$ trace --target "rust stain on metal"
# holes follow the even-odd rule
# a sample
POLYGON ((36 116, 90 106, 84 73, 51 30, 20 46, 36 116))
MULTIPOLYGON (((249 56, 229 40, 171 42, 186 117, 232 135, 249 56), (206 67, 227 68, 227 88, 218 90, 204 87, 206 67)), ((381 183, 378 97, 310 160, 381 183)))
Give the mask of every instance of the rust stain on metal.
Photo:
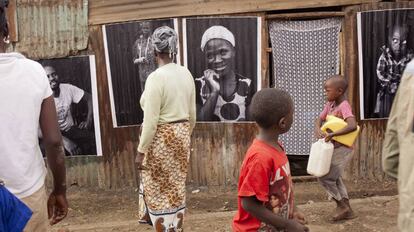
POLYGON ((88 40, 88 0, 73 0, 69 1, 61 0, 17 0, 17 20, 19 32, 19 41, 14 44, 13 50, 21 53, 33 59, 50 58, 62 57, 75 54, 79 51, 87 48, 88 40))
POLYGON ((10 2, 9 0, 9 5, 7 9, 7 18, 9 26, 9 29, 10 41, 15 42, 19 41, 18 40, 18 32, 17 21, 17 17, 16 0, 11 0, 10 2))

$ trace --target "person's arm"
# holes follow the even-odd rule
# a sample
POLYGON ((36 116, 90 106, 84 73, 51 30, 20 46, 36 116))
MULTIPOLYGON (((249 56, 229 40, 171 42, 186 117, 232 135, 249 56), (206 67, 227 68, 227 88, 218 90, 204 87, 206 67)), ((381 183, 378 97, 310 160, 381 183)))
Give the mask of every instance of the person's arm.
MULTIPOLYGON (((198 119, 198 120, 205 121, 209 121, 213 120, 214 116, 214 112, 220 92, 220 85, 218 81, 218 74, 217 74, 212 70, 209 69, 204 72, 204 79, 206 84, 210 90, 210 91, 209 95, 204 104, 199 106, 198 119)), ((202 88, 200 88, 200 93, 198 94, 202 94, 202 88)))
POLYGON ((305 218, 305 215, 298 209, 296 205, 294 206, 293 219, 297 220, 300 224, 304 225, 308 223, 307 222, 305 218))
POLYGON ((205 104, 199 107, 200 111, 199 112, 198 117, 200 121, 209 121, 213 120, 214 112, 217 102, 219 94, 219 92, 217 91, 213 91, 215 92, 212 92, 207 100, 206 100, 205 104))
POLYGON ((385 75, 387 75, 386 72, 387 62, 384 53, 380 56, 380 57, 377 64, 377 70, 376 68, 377 77, 379 81, 382 85, 388 83, 390 81, 388 77, 385 75))
POLYGON ((325 138, 326 134, 325 132, 324 132, 320 129, 322 126, 323 121, 325 121, 329 111, 330 103, 328 103, 330 102, 326 103, 324 107, 322 112, 320 114, 315 120, 314 125, 315 125, 314 130, 314 135, 319 139, 325 138))
POLYGON ((284 229, 290 232, 305 232, 310 230, 308 228, 297 221, 293 219, 285 219, 275 214, 267 208, 263 206, 263 203, 259 201, 256 197, 253 196, 249 197, 242 197, 241 202, 243 209, 256 218, 260 221, 273 226, 279 229, 284 229))
POLYGON ((355 117, 352 112, 352 108, 351 107, 347 101, 344 101, 340 106, 341 113, 347 124, 345 127, 337 131, 333 132, 329 132, 325 138, 326 141, 329 141, 333 138, 331 137, 337 136, 344 135, 354 131, 357 130, 357 125, 355 117))
POLYGON ((146 83, 146 87, 144 93, 145 94, 144 99, 144 105, 143 110, 144 114, 142 126, 142 131, 138 148, 138 152, 142 153, 146 153, 155 135, 157 128, 159 120, 161 105, 161 82, 157 82, 157 81, 155 76, 149 77, 146 83))
POLYGON ((196 101, 196 92, 194 83, 192 80, 192 90, 190 104, 190 113, 189 117, 190 127, 191 134, 194 128, 196 123, 196 119, 197 115, 196 114, 197 110, 196 101))
POLYGON ((314 133, 316 137, 316 138, 321 139, 325 137, 326 136, 324 132, 320 129, 322 126, 322 121, 319 116, 315 119, 315 124, 314 133))
POLYGON ((335 137, 333 136, 338 136, 347 134, 356 130, 357 129, 357 125, 355 117, 349 117, 344 121, 348 124, 345 127, 335 132, 328 133, 328 136, 335 137))
POLYGON ((55 105, 53 96, 48 96, 43 102, 41 106, 40 119, 40 127, 42 132, 48 165, 53 175, 54 186, 48 200, 48 210, 49 218, 51 218, 51 224, 55 224, 65 218, 68 212, 68 205, 66 197, 66 176, 65 159, 61 133, 58 125, 55 105))
POLYGON ((93 103, 91 94, 84 92, 82 99, 85 101, 86 101, 88 110, 87 115, 87 117, 85 121, 80 123, 79 126, 80 129, 89 129, 92 127, 93 117, 93 103))
POLYGON ((146 85, 144 93, 144 105, 143 109, 144 115, 143 122, 140 128, 141 131, 139 145, 137 149, 137 155, 135 159, 136 164, 138 169, 143 169, 144 167, 142 166, 144 158, 153 139, 155 135, 158 125, 161 106, 161 82, 156 82, 155 77, 156 76, 152 77, 151 74, 146 81, 146 85))
POLYGON ((394 178, 398 178, 399 155, 400 151, 399 150, 399 143, 397 129, 398 131, 398 112, 400 97, 400 90, 397 90, 396 96, 395 96, 389 117, 388 119, 382 151, 382 166, 385 173, 390 176, 394 178))

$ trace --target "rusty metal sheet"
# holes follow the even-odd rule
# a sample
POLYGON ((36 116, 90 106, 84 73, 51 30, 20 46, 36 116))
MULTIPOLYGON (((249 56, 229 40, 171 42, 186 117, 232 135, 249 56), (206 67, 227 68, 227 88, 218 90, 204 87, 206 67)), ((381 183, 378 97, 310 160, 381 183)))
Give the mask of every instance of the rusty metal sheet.
POLYGON ((12 50, 19 52, 33 59, 62 57, 75 54, 79 51, 87 48, 89 32, 88 31, 88 0, 17 0, 17 19, 19 35, 18 42, 14 44, 12 50))
POLYGON ((269 11, 278 10, 313 8, 349 5, 376 2, 380 0, 328 0, 320 1, 298 0, 228 0, 177 0, 120 0, 116 1, 100 0, 90 0, 90 24, 101 24, 142 19, 165 18, 173 17, 192 16, 211 15, 269 11))
POLYGON ((16 0, 11 0, 10 2, 9 0, 9 5, 7 9, 7 18, 9 26, 9 31, 10 41, 15 42, 19 41, 18 40, 18 36, 17 19, 16 0))

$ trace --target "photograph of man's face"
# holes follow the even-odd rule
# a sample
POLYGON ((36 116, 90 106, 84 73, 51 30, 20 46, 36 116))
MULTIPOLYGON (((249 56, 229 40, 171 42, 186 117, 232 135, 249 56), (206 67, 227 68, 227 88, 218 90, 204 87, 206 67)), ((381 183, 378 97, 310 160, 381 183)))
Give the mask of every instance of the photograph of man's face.
POLYGON ((44 68, 49 81, 51 89, 54 91, 58 89, 60 84, 58 75, 53 67, 49 66, 48 66, 44 67, 44 68))
POLYGON ((92 89, 97 87, 92 85, 92 79, 96 79, 94 63, 94 57, 82 56, 84 57, 76 57, 59 59, 45 60, 40 61, 42 64, 52 90, 54 99, 58 123, 63 139, 63 143, 66 155, 74 156, 77 155, 101 155, 100 139, 99 125, 97 98, 96 91, 92 93, 92 89))

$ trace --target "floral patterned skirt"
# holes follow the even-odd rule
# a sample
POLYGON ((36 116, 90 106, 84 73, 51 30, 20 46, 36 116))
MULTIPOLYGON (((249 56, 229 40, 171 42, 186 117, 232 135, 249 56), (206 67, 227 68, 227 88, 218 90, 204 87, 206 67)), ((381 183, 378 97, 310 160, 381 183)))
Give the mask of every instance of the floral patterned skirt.
POLYGON ((156 134, 143 162, 145 168, 142 172, 142 181, 144 188, 144 199, 154 227, 157 232, 172 231, 182 231, 184 213, 186 205, 185 206, 186 192, 185 183, 187 175, 190 155, 190 124, 187 122, 179 122, 181 123, 160 124, 157 128, 156 134))

